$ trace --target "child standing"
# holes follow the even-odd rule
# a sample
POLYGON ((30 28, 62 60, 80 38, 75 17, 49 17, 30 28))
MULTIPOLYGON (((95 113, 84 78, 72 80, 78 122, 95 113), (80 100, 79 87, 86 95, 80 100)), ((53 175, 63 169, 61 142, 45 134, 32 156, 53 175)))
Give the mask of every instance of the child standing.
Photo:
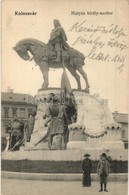
POLYGON ((103 191, 103 184, 104 186, 104 191, 107 192, 108 192, 107 187, 107 178, 109 174, 110 170, 110 166, 108 160, 106 159, 107 157, 105 153, 102 153, 101 158, 98 164, 97 169, 97 173, 99 174, 100 178, 100 188, 99 192, 103 191))

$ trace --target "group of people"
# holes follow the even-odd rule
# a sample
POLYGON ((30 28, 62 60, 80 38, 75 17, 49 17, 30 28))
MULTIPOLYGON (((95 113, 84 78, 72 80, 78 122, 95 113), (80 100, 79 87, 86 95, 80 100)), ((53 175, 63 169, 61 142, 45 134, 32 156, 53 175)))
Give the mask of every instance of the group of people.
POLYGON ((34 128, 35 119, 36 113, 36 108, 35 108, 30 115, 27 122, 26 123, 24 122, 16 116, 14 118, 9 124, 7 127, 7 132, 9 133, 9 137, 7 139, 7 143, 6 150, 14 151, 19 150, 19 149, 22 144, 23 146, 25 142, 30 142, 32 133, 34 128))
POLYGON ((69 133, 68 129, 68 125, 72 123, 74 121, 75 123, 75 116, 77 111, 76 108, 75 103, 74 103, 72 98, 72 94, 67 95, 64 102, 62 104, 61 100, 62 101, 60 97, 52 93, 50 95, 49 93, 48 104, 48 108, 47 106, 46 111, 43 117, 44 120, 45 118, 44 126, 47 127, 48 127, 47 134, 44 135, 35 145, 35 146, 41 142, 45 141, 47 138, 48 144, 48 148, 49 150, 53 149, 53 139, 55 135, 56 137, 56 148, 57 150, 66 149, 66 147, 68 140, 69 133))
MULTIPOLYGON (((69 94, 65 97, 65 101, 61 102, 62 100, 60 97, 52 93, 50 93, 47 98, 48 104, 48 108, 47 106, 46 111, 43 117, 44 120, 45 118, 44 126, 49 128, 48 129, 47 134, 44 135, 35 145, 35 146, 39 144, 39 143, 47 140, 48 142, 48 148, 50 151, 53 147, 53 139, 55 135, 56 137, 56 149, 66 149, 66 147, 68 140, 69 133, 68 129, 68 125, 74 122, 75 122, 76 118, 77 111, 75 102, 74 101, 73 94, 69 94)), ((37 113, 36 108, 35 108, 30 115, 27 122, 25 123, 17 117, 14 117, 14 118, 9 124, 7 128, 7 132, 9 133, 8 146, 7 148, 6 146, 6 150, 10 150, 12 151, 19 150, 20 146, 24 144, 26 142, 30 142, 31 140, 31 136, 33 132, 35 120, 35 117, 37 113)))
POLYGON ((21 145, 23 141, 24 137, 24 125, 23 121, 22 121, 16 117, 15 116, 11 123, 10 122, 7 128, 7 133, 8 131, 9 135, 7 143, 6 150, 14 151, 19 150, 19 148, 21 145))
MULTIPOLYGON (((106 153, 102 153, 102 154, 97 166, 97 174, 99 175, 100 179, 100 188, 99 192, 102 192, 104 190, 106 192, 108 192, 107 187, 107 178, 110 172, 110 166, 106 153)), ((91 187, 91 176, 92 166, 92 162, 90 158, 89 159, 90 155, 89 154, 85 154, 84 157, 85 157, 82 163, 83 176, 83 180, 82 183, 83 187, 91 187)))

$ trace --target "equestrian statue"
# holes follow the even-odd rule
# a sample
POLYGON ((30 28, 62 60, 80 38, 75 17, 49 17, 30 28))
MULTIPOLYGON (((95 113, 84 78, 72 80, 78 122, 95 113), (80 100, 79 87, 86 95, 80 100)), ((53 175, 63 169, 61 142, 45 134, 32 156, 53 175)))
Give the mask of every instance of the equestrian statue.
POLYGON ((44 82, 43 83, 41 88, 45 89, 48 88, 49 82, 48 76, 49 70, 49 68, 53 68, 56 69, 60 68, 64 68, 66 67, 76 80, 78 89, 81 89, 81 86, 80 77, 77 72, 77 71, 81 74, 85 81, 86 86, 85 89, 87 93, 89 92, 89 88, 90 88, 86 73, 84 72, 83 68, 85 57, 83 54, 73 48, 70 47, 67 42, 67 37, 64 30, 61 26, 60 22, 58 20, 54 20, 53 22, 54 24, 54 28, 50 34, 50 38, 47 44, 44 43, 36 39, 28 38, 29 39, 24 39, 18 42, 14 48, 13 46, 13 48, 20 57, 25 60, 29 60, 31 61, 33 59, 35 61, 36 65, 38 65, 42 73, 44 82), (30 57, 29 52, 32 56, 32 58, 30 57))

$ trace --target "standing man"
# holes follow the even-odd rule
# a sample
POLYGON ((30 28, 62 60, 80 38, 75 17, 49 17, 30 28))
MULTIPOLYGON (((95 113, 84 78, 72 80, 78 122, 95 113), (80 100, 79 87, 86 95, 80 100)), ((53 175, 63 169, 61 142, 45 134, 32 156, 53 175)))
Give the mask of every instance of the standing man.
POLYGON ((60 105, 59 100, 60 99, 56 96, 54 96, 53 100, 53 104, 50 104, 46 111, 46 115, 47 119, 45 123, 45 125, 46 127, 49 122, 48 133, 48 147, 50 151, 52 148, 53 137, 56 135, 57 135, 57 149, 60 150, 61 150, 63 146, 64 148, 64 119, 65 111, 62 105, 60 105))
POLYGON ((77 113, 77 109, 75 103, 72 99, 71 94, 67 94, 67 97, 65 98, 64 107, 67 117, 68 118, 64 117, 65 121, 64 123, 65 127, 63 128, 65 128, 64 135, 65 140, 65 144, 67 144, 69 139, 69 132, 68 125, 73 123, 75 122, 75 118, 74 118, 77 113))
POLYGON ((107 157, 105 153, 102 153, 101 158, 98 164, 97 169, 97 173, 99 174, 100 178, 100 188, 99 192, 103 191, 103 183, 104 185, 104 191, 107 192, 108 192, 107 187, 106 189, 107 185, 107 178, 109 174, 110 170, 110 166, 108 160, 106 159, 107 157))
POLYGON ((66 41, 67 41, 67 37, 64 30, 61 26, 60 22, 59 22, 56 18, 53 22, 55 28, 52 31, 50 37, 49 43, 51 43, 54 48, 56 52, 56 59, 53 61, 58 62, 62 61, 60 60, 61 58, 61 51, 62 49, 66 50, 70 47, 69 46, 66 41))
POLYGON ((16 116, 10 124, 10 128, 12 132, 11 131, 10 138, 10 145, 9 149, 15 151, 15 150, 19 150, 20 147, 23 139, 24 139, 24 123, 21 121, 20 121, 16 116))
POLYGON ((90 155, 89 154, 85 154, 84 156, 85 158, 82 163, 83 177, 83 182, 82 183, 83 187, 91 187, 91 177, 90 173, 91 175, 92 163, 90 159, 89 160, 90 155))
POLYGON ((27 138, 27 142, 30 142, 32 133, 33 133, 35 121, 35 117, 37 113, 36 110, 36 108, 35 108, 30 115, 27 122, 25 129, 25 133, 27 138))

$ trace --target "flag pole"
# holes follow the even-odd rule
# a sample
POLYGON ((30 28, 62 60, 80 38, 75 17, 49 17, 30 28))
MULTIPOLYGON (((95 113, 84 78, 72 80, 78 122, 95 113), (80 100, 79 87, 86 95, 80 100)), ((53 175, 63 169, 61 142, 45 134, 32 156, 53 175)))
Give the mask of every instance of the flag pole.
MULTIPOLYGON (((65 67, 63 53, 63 49, 61 44, 61 52, 62 62, 63 70, 63 74, 65 71, 65 67)), ((61 103, 64 104, 65 100, 65 90, 62 90, 61 88, 61 103)))
POLYGON ((68 78, 67 73, 65 68, 64 57, 63 52, 63 48, 61 47, 62 48, 61 51, 62 62, 63 72, 61 80, 61 101, 63 105, 65 103, 66 95, 66 94, 71 92, 72 90, 69 79, 68 78))

